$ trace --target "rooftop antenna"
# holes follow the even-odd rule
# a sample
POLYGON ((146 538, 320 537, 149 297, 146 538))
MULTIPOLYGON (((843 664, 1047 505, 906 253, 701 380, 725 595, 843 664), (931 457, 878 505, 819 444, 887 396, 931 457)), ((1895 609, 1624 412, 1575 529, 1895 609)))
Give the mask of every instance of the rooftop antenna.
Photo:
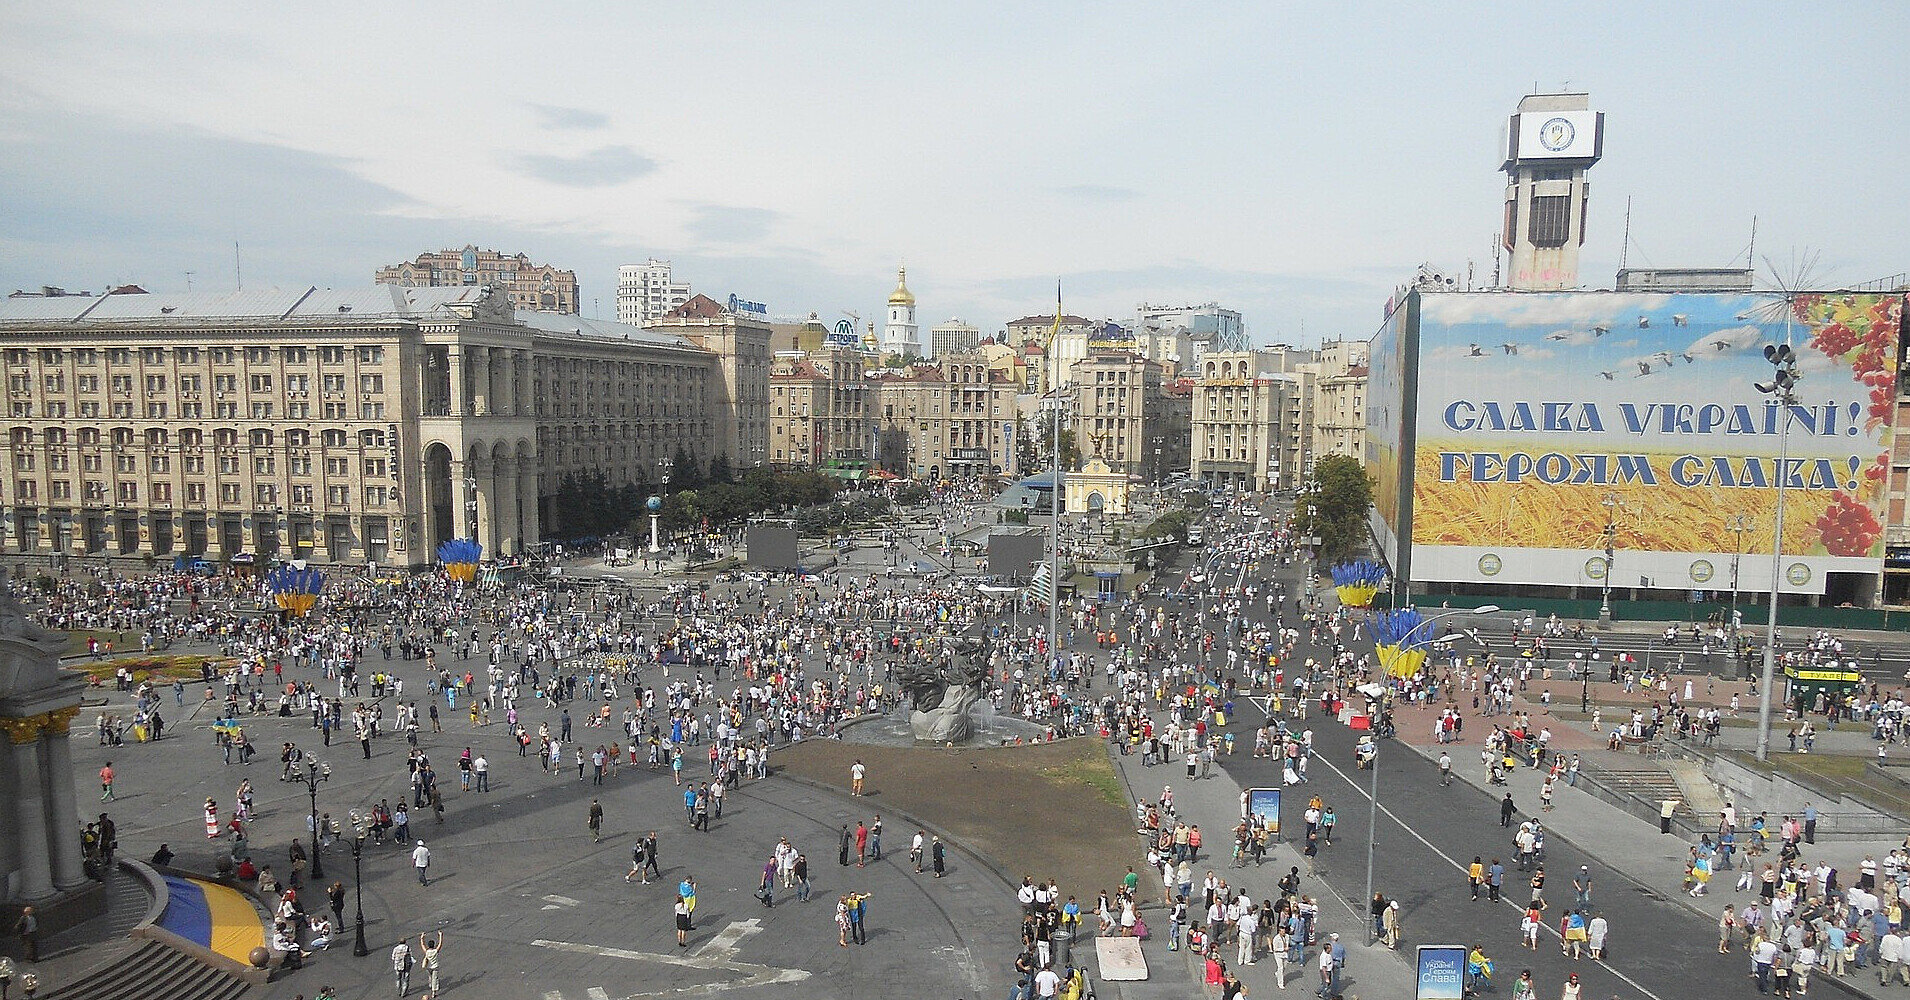
POLYGON ((195 272, 191 270, 186 270, 184 274, 187 282, 189 295, 193 290, 193 276, 195 272))
POLYGON ((235 240, 234 245, 235 283, 238 291, 243 291, 242 271, 240 251, 240 242, 235 240))
POLYGON ((1630 227, 1632 198, 1628 195, 1626 205, 1621 250, 1620 271, 1624 270, 1626 266, 1630 241, 1630 227))
POLYGON ((1497 290, 1500 286, 1501 276, 1501 260, 1502 240, 1499 234, 1495 233, 1491 239, 1492 259, 1492 288, 1497 290))
POLYGON ((1752 220, 1750 242, 1747 252, 1747 263, 1755 268, 1755 244, 1757 225, 1757 217, 1755 214, 1752 220))

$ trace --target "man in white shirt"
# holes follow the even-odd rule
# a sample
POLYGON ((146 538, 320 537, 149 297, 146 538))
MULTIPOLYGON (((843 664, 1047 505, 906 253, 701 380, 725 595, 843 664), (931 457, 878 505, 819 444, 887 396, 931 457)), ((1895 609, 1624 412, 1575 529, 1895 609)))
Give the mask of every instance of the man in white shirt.
POLYGON ((1878 964, 1880 984, 1887 985, 1894 975, 1910 979, 1910 975, 1902 972, 1902 939, 1896 932, 1889 932, 1878 940, 1878 964))
POLYGON ((1243 908, 1236 922, 1236 930, 1238 941, 1237 965, 1255 965, 1255 943, 1258 926, 1258 917, 1256 911, 1249 907, 1243 908))
POLYGON ((1051 964, 1044 966, 1040 972, 1036 974, 1035 979, 1036 995, 1043 1000, 1053 1000, 1058 994, 1060 982, 1060 976, 1054 972, 1051 964))
POLYGON ((1793 962, 1791 989, 1796 996, 1805 996, 1810 978, 1817 965, 1818 959, 1817 951, 1807 943, 1796 952, 1793 962))
POLYGON ((412 855, 412 862, 417 874, 421 886, 428 886, 428 877, 427 872, 430 859, 430 852, 424 841, 418 840, 412 855))
POLYGON ((1778 947, 1775 941, 1766 938, 1758 946, 1754 954, 1754 967, 1758 990, 1761 994, 1768 992, 1773 964, 1778 953, 1778 947))

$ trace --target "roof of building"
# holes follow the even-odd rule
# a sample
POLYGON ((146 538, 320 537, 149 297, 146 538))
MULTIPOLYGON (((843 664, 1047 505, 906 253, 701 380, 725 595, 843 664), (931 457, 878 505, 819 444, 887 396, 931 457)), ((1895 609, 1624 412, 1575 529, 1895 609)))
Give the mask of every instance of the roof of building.
POLYGON ((899 267, 897 286, 888 298, 888 304, 893 305, 903 305, 912 306, 916 303, 916 299, 906 286, 906 270, 899 267))
POLYGON ((96 297, 12 298, 0 300, 0 323, 42 323, 62 320, 83 324, 169 321, 254 320, 330 317, 423 319, 448 314, 448 305, 478 301, 489 293, 479 286, 411 287, 392 285, 371 285, 342 289, 289 289, 269 288, 230 292, 128 294, 117 291, 96 297))
MULTIPOLYGON (((1007 326, 1025 326, 1036 325, 1045 327, 1052 326, 1055 320, 1054 314, 1028 316, 1010 322, 1007 326)), ((1061 318, 1062 325, 1070 327, 1090 325, 1093 321, 1081 316, 1070 314, 1063 314, 1061 318)))
MULTIPOLYGON (((480 286, 411 287, 383 284, 337 289, 310 287, 302 290, 269 288, 225 293, 129 293, 119 290, 100 296, 27 297, 0 299, 0 325, 113 325, 192 324, 330 319, 363 321, 372 320, 444 321, 456 318, 451 306, 473 304, 488 298, 488 290, 480 286)), ((512 313, 516 324, 545 333, 640 341, 663 346, 692 347, 684 338, 648 331, 632 326, 573 315, 517 310, 512 313)))
POLYGON ((728 309, 704 293, 697 293, 681 305, 665 314, 664 319, 709 319, 718 318, 728 314, 728 309))
POLYGON ((514 317, 518 323, 547 333, 621 339, 663 346, 692 348, 696 346, 683 337, 610 321, 591 319, 575 315, 519 310, 514 317))

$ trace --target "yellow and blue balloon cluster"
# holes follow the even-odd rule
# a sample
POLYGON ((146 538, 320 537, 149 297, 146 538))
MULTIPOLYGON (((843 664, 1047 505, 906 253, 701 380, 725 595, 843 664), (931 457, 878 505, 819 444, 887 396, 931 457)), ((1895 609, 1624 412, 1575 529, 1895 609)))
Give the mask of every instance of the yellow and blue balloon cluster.
POLYGON ((482 545, 474 539, 449 539, 438 546, 437 555, 450 579, 460 583, 470 583, 475 577, 481 557, 482 545))
POLYGON ((1344 607, 1366 608, 1371 606, 1386 577, 1386 571, 1375 562, 1368 560, 1357 560, 1335 564, 1329 569, 1338 598, 1344 607))
POLYGON ((1425 662, 1432 638, 1432 629, 1421 626, 1428 620, 1415 609, 1404 608, 1377 612, 1373 615, 1372 630, 1380 663, 1388 677, 1407 678, 1417 674, 1425 662))
POLYGON ((284 566, 267 575, 266 582, 277 606, 294 618, 304 617, 315 606, 324 586, 325 578, 321 572, 315 569, 284 566))

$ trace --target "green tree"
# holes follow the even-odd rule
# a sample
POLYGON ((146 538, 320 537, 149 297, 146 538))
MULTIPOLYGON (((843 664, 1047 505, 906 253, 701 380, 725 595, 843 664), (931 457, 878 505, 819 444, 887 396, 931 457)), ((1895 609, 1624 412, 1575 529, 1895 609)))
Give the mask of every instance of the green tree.
POLYGON ((1357 554, 1367 536, 1367 518, 1372 499, 1372 483, 1359 461, 1349 456, 1329 456, 1316 462, 1313 475, 1314 491, 1302 495, 1294 520, 1303 533, 1320 536, 1319 554, 1322 561, 1329 562, 1341 560, 1357 554))
POLYGON ((734 475, 729 457, 726 453, 715 456, 710 463, 710 481, 716 483, 729 483, 734 481, 734 475))
POLYGON ((670 470, 671 476, 669 488, 675 490, 693 490, 703 485, 704 479, 702 467, 684 445, 678 445, 672 458, 670 470))

